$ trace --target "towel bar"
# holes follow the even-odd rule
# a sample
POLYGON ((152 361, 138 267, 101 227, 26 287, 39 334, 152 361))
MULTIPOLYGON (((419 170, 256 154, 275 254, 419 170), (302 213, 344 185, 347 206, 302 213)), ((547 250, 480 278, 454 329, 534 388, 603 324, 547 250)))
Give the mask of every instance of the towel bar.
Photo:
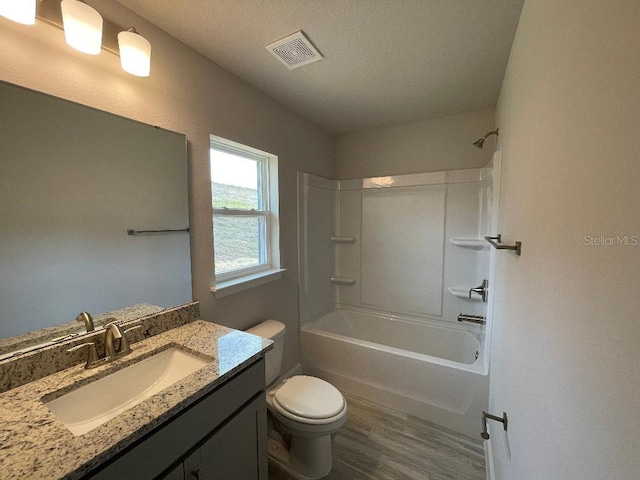
POLYGON ((153 230, 143 230, 127 229, 127 234, 129 235, 152 234, 162 233, 185 232, 189 232, 189 227, 182 229, 175 229, 153 230))
POLYGON ((501 244, 501 233, 496 236, 486 236, 484 237, 487 242, 495 248, 499 250, 503 249, 510 250, 514 250, 517 256, 521 256, 521 242, 517 241, 516 240, 515 245, 505 245, 501 244))

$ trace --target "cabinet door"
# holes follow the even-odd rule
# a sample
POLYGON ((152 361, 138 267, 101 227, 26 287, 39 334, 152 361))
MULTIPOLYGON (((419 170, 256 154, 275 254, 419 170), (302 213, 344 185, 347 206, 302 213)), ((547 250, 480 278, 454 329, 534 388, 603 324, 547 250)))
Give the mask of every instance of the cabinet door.
POLYGON ((184 468, 182 463, 179 465, 167 475, 161 480, 184 480, 184 468))
POLYGON ((263 433, 266 426, 266 417, 264 405, 265 397, 261 395, 241 410, 218 430, 202 446, 184 461, 185 480, 255 480, 267 478, 266 437, 263 433))

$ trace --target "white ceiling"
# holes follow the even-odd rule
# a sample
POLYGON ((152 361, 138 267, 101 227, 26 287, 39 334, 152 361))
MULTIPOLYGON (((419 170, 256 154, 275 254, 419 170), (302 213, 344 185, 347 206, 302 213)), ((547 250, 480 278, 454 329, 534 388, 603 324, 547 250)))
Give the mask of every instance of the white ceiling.
POLYGON ((329 132, 340 134, 495 107, 523 0, 154 0, 118 0, 124 5, 166 31, 224 68, 329 132), (302 29, 325 58, 320 61, 290 71, 266 50, 264 46, 302 29))

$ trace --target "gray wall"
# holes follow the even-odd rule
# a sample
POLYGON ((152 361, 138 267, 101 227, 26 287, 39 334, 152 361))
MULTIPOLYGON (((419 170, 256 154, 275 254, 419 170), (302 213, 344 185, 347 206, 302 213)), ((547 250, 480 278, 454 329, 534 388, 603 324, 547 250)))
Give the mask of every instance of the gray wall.
POLYGON ((587 1, 581 0, 538 0, 525 2, 503 85, 498 110, 503 167, 502 176, 500 231, 508 242, 519 240, 524 244, 521 258, 505 252, 498 253, 495 317, 492 343, 490 412, 510 415, 507 436, 495 422, 490 426, 498 480, 640 479, 640 333, 638 291, 640 284, 640 247, 628 238, 628 244, 596 245, 592 238, 640 235, 640 174, 638 126, 640 122, 640 3, 636 0, 587 1))
POLYGON ((284 363, 284 369, 292 368, 298 361, 297 235, 296 222, 296 171, 301 170, 327 177, 332 177, 332 142, 328 135, 206 59, 164 32, 112 0, 88 1, 106 18, 121 25, 132 25, 151 42, 153 50, 151 78, 143 79, 134 77, 121 70, 118 57, 103 51, 98 57, 81 54, 65 44, 62 31, 39 22, 29 28, 0 18, 0 79, 186 134, 189 145, 191 252, 194 299, 201 302, 202 318, 238 328, 245 328, 262 319, 273 318, 283 321, 288 329, 284 363), (213 277, 213 243, 208 152, 210 133, 275 154, 279 156, 281 257, 283 266, 288 269, 281 280, 218 300, 209 290, 213 277))
POLYGON ((471 144, 487 132, 495 129, 495 110, 487 110, 444 117, 361 132, 335 137, 334 171, 336 179, 346 179, 405 174, 483 167, 490 161, 495 144, 495 135, 487 140, 484 151, 478 149, 471 144))

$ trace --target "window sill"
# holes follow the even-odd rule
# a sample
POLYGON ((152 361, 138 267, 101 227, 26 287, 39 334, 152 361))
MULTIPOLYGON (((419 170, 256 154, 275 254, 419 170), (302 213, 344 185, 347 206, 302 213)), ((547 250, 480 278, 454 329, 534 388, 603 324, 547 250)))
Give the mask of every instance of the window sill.
POLYGON ((215 286, 211 287, 211 292, 215 294, 216 298, 222 298, 251 288, 280 279, 283 273, 287 269, 272 269, 251 275, 249 275, 217 283, 215 286))

